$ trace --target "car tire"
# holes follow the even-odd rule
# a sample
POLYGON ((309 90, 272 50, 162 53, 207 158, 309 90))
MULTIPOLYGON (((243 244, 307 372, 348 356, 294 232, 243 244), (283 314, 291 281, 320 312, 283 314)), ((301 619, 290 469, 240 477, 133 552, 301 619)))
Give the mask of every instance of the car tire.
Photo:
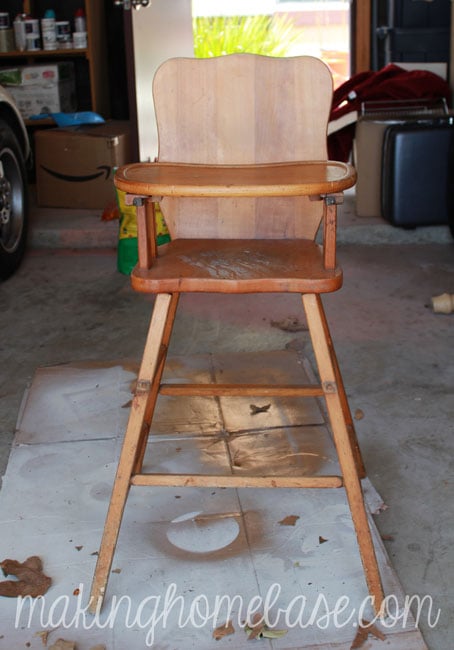
POLYGON ((17 140, 11 128, 5 121, 0 119, 0 280, 6 279, 18 268, 25 252, 28 226, 28 187, 24 156, 17 140))

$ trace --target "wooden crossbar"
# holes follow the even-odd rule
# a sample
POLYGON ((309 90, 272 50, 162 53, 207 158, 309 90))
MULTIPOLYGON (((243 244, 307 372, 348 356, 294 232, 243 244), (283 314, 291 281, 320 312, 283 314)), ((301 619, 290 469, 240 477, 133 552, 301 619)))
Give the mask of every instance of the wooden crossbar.
POLYGON ((165 383, 160 386, 159 393, 163 395, 184 396, 251 396, 310 397, 320 397, 324 395, 324 391, 320 385, 282 385, 278 386, 271 384, 256 384, 252 385, 196 383, 165 383))
POLYGON ((131 485, 138 486, 196 487, 235 488, 337 488, 344 486, 342 477, 334 475, 301 477, 295 476, 248 476, 185 474, 150 474, 142 473, 131 476, 131 485))

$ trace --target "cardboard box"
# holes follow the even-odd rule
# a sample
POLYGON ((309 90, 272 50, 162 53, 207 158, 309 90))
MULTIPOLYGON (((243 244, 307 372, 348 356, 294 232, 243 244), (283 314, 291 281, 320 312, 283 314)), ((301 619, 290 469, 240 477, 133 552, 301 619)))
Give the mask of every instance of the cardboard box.
POLYGON ((4 85, 13 97, 23 118, 28 119, 31 115, 52 112, 74 112, 77 107, 74 64, 70 62, 62 62, 53 64, 25 66, 0 70, 0 84, 4 85))
POLYGON ((110 202, 115 200, 115 192, 113 178, 116 167, 131 162, 130 151, 129 122, 111 120, 102 124, 44 130, 38 130, 35 134, 35 159, 37 194, 37 201, 40 206, 75 208, 103 208, 110 202))
POLYGON ((353 154, 354 162, 357 172, 357 179, 355 190, 356 214, 362 217, 381 217, 382 169, 382 149, 384 133, 389 126, 395 122, 391 120, 380 120, 360 118, 357 123, 355 133, 355 139, 353 145, 353 154))
POLYGON ((382 187, 383 145, 385 134, 388 128, 411 121, 446 117, 448 110, 444 99, 407 98, 390 100, 373 100, 363 103, 363 113, 357 117, 353 147, 353 161, 357 172, 356 195, 356 215, 366 217, 382 217, 382 187))
POLYGON ((0 68, 0 84, 10 86, 38 85, 42 86, 63 81, 74 80, 74 66, 72 62, 56 62, 58 63, 41 64, 37 65, 21 66, 13 68, 0 68))

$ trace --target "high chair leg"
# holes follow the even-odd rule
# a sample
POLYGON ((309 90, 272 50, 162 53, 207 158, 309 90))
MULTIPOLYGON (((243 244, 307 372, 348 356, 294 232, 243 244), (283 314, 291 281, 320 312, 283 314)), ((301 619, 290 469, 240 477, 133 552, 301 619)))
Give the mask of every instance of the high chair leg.
POLYGON ((131 478, 138 466, 141 466, 149 431, 152 412, 155 404, 166 353, 167 344, 169 340, 179 295, 159 294, 156 298, 136 387, 113 488, 92 585, 89 606, 89 611, 93 613, 100 610, 102 605, 125 506, 129 490, 131 478))
POLYGON ((346 397, 343 388, 339 382, 340 372, 333 356, 333 348, 320 296, 313 294, 303 294, 303 301, 312 342, 332 430, 347 497, 351 512, 367 584, 376 614, 381 612, 384 596, 382 585, 365 506, 354 448, 348 429, 343 401, 346 397))
POLYGON ((174 322, 179 299, 179 294, 175 293, 172 297, 162 337, 161 348, 158 354, 157 365, 150 391, 144 418, 144 423, 141 433, 138 447, 138 451, 133 471, 134 475, 142 472, 143 461, 145 454, 148 437, 159 391, 160 384, 167 356, 168 348, 174 322))
POLYGON ((356 433, 341 373, 339 367, 335 350, 331 337, 327 320, 320 297, 318 295, 318 300, 320 307, 320 314, 326 341, 329 347, 331 359, 335 374, 337 383, 338 391, 344 417, 353 451, 355 457, 355 461, 359 478, 366 478, 366 471, 356 433))

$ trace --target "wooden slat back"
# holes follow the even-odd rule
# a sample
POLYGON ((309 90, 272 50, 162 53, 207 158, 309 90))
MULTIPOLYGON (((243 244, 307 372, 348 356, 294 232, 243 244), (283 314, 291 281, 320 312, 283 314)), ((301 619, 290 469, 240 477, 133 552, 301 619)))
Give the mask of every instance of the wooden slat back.
MULTIPOLYGON (((156 72, 153 88, 159 139, 159 160, 163 162, 184 162, 202 164, 246 164, 288 161, 325 160, 327 156, 327 127, 332 98, 332 80, 330 70, 318 59, 306 56, 286 58, 277 58, 248 54, 235 54, 211 59, 178 58, 167 60, 156 72)), ((164 199, 161 206, 172 238, 315 238, 322 214, 322 204, 303 197, 286 198, 233 199, 164 199)))

